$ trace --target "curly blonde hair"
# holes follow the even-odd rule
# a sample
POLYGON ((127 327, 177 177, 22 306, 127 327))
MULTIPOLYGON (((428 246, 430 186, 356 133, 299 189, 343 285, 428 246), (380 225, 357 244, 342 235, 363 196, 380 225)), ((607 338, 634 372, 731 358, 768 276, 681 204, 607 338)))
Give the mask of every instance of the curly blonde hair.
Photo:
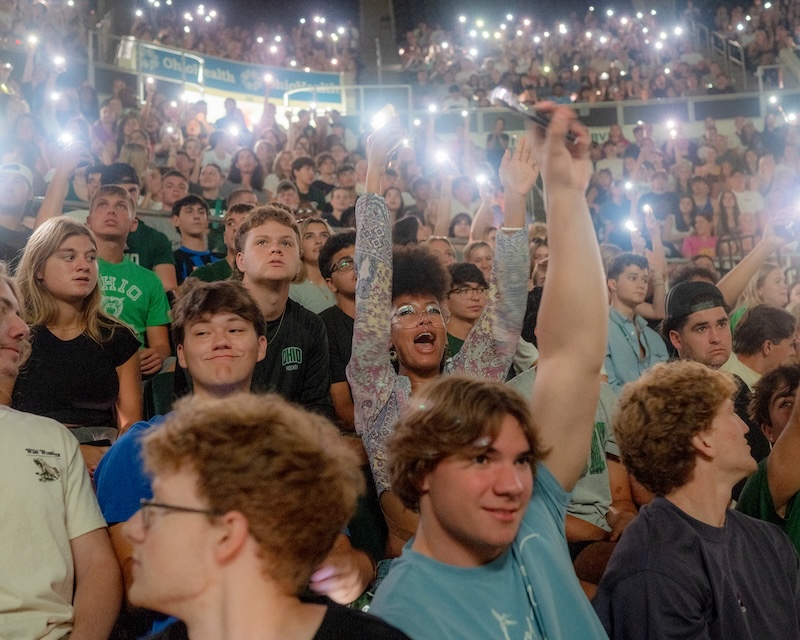
POLYGON ((287 594, 296 595, 306 586, 311 575, 328 554, 340 532, 355 511, 357 500, 365 485, 357 457, 342 441, 335 427, 324 418, 290 404, 279 396, 242 393, 224 399, 188 397, 180 401, 163 425, 144 438, 143 448, 146 471, 155 476, 189 470, 198 476, 198 493, 213 512, 220 514, 235 511, 245 515, 250 533, 257 543, 264 573, 280 585, 287 594))
POLYGON ((642 485, 656 494, 665 495, 687 483, 691 479, 695 464, 696 453, 692 440, 696 434, 709 430, 723 403, 735 394, 737 386, 731 374, 715 370, 696 362, 682 361, 656 364, 633 383, 626 384, 621 394, 613 424, 623 463, 642 485))

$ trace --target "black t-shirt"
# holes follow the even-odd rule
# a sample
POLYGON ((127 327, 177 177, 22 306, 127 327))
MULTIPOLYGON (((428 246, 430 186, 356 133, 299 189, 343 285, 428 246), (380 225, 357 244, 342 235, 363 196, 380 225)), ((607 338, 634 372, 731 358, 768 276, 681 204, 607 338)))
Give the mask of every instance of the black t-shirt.
POLYGON ((277 392, 285 398, 332 419, 335 415, 330 395, 330 366, 328 340, 322 320, 293 300, 288 299, 283 317, 267 323, 267 353, 265 358, 256 365, 251 386, 253 392, 277 392))
POLYGON ((14 272, 24 249, 32 233, 30 229, 24 228, 20 231, 14 231, 0 226, 0 258, 9 268, 10 272, 14 272))
MULTIPOLYGON (((408 636, 374 616, 327 601, 324 601, 328 608, 320 626, 312 640, 409 640, 408 636)), ((188 640, 187 629, 183 623, 179 622, 172 625, 160 633, 150 637, 150 640, 188 640)))
POLYGON ((316 204, 318 211, 322 211, 326 204, 325 195, 312 184, 310 187, 308 192, 304 193, 300 193, 298 188, 300 200, 303 201, 312 202, 316 204))
POLYGON ((42 326, 34 327, 32 333, 32 351, 16 382, 12 398, 12 405, 15 409, 51 418, 66 425, 117 427, 115 407, 119 392, 119 381, 115 369, 129 360, 139 350, 139 341, 128 328, 120 324, 111 337, 111 329, 102 329, 103 335, 108 338, 101 346, 85 334, 64 342, 42 326))
POLYGON ((800 635, 800 576, 797 553, 788 537, 775 526, 729 510, 723 527, 714 527, 693 518, 661 496, 643 508, 626 529, 611 557, 592 603, 609 636, 618 640, 645 638, 656 640, 679 638, 701 638, 712 640, 799 639, 800 635))
POLYGON ((354 324, 354 319, 349 316, 336 305, 322 311, 319 315, 325 325, 329 346, 331 379, 331 383, 346 382, 345 370, 351 356, 354 324))

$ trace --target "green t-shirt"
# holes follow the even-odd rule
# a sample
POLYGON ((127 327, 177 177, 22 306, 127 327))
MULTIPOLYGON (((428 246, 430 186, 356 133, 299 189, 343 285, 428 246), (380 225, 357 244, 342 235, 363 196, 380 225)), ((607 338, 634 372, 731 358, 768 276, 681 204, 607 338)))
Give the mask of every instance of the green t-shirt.
POLYGON ((104 311, 120 320, 132 328, 142 345, 146 345, 146 328, 170 324, 169 311, 169 303, 160 280, 154 272, 135 264, 126 258, 118 264, 112 264, 98 257, 100 284, 102 295, 101 305, 104 311))
POLYGON ((163 233, 147 225, 140 219, 137 228, 128 235, 127 242, 128 254, 131 262, 151 271, 156 265, 165 264, 175 265, 172 245, 168 237, 163 233))
POLYGON ((729 316, 729 326, 732 334, 733 334, 737 325, 741 320, 742 316, 745 314, 749 307, 741 307, 733 312, 729 316))
POLYGON ((448 333, 447 337, 449 349, 449 357, 453 357, 459 352, 465 341, 458 338, 448 333))
POLYGON ((205 265, 196 269, 189 274, 188 278, 196 278, 204 282, 212 282, 226 280, 230 278, 232 274, 232 270, 226 258, 216 262, 205 265))
POLYGON ((763 459, 759 464, 757 471, 749 477, 740 495, 736 508, 741 512, 750 516, 776 525, 784 531, 800 553, 800 509, 796 508, 797 493, 791 498, 787 505, 785 518, 778 515, 774 507, 774 503, 770 492, 767 477, 767 459, 763 459))

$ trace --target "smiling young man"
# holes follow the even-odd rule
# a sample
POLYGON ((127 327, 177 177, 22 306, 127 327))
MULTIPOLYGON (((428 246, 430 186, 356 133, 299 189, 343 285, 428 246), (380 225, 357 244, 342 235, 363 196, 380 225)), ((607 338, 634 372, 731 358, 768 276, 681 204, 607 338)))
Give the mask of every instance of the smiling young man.
MULTIPOLYGON (((532 159, 540 166, 547 199, 551 265, 538 319, 540 354, 537 378, 529 404, 501 383, 462 377, 445 377, 423 387, 405 402, 403 415, 388 442, 392 490, 407 509, 419 511, 417 531, 378 590, 371 610, 415 639, 570 638, 600 639, 606 636, 575 576, 566 543, 564 524, 570 492, 583 472, 590 449, 606 337, 607 295, 596 237, 584 195, 590 178, 589 135, 570 108, 546 103, 538 107, 551 119, 548 129, 535 129, 519 143, 515 155, 533 147, 532 159), (568 130, 577 136, 577 144, 566 142, 568 130)), ((522 171, 503 183, 511 210, 516 210, 518 198, 524 199, 530 186, 522 171)), ((498 259, 502 256, 514 232, 502 227, 498 232, 498 259)), ((500 169, 502 176, 512 155, 507 150, 500 169)), ((510 345, 513 352, 519 337, 518 332, 510 345)))
MULTIPOLYGON (((193 279, 186 292, 174 309, 172 327, 176 345, 179 364, 188 370, 192 377, 194 394, 203 397, 225 397, 234 393, 249 390, 253 371, 257 362, 265 357, 266 347, 263 316, 254 302, 239 283, 228 281, 205 284, 193 279)), ((147 421, 135 423, 111 448, 102 460, 95 473, 98 500, 104 516, 109 523, 111 536, 126 585, 130 584, 131 547, 121 533, 122 524, 139 509, 139 500, 152 497, 151 480, 145 475, 140 458, 142 436, 164 422, 161 415, 147 421)))
POLYGON ((738 387, 730 375, 695 362, 682 361, 657 365, 623 390, 616 415, 615 428, 623 462, 641 484, 658 496, 630 523, 612 555, 593 605, 610 636, 618 640, 682 638, 733 639, 800 639, 800 561, 790 541, 775 527, 730 510, 730 496, 734 485, 757 468, 746 439, 747 425, 735 414, 733 397, 738 387))
POLYGON ((285 398, 334 420, 335 416, 329 393, 330 378, 328 344, 324 326, 320 318, 289 298, 289 287, 301 268, 299 230, 291 215, 281 207, 266 205, 253 209, 237 231, 235 239, 237 252, 234 277, 239 278, 258 304, 267 322, 267 337, 270 347, 267 357, 255 368, 252 387, 254 391, 275 391, 285 398))
POLYGON ((104 520, 99 510, 77 441, 62 425, 52 420, 12 410, 8 406, 20 366, 29 350, 27 339, 30 331, 20 317, 19 303, 13 283, 0 264, 0 481, 4 489, 0 503, 6 517, 0 518, 0 535, 5 542, 0 552, 0 637, 10 640, 28 640, 32 638, 87 638, 100 640, 109 636, 121 602, 121 581, 104 520))
POLYGON ((649 275, 649 266, 646 258, 630 253, 623 253, 614 260, 608 270, 607 281, 611 297, 611 303, 609 311, 608 346, 605 362, 605 367, 609 383, 616 393, 620 392, 624 384, 635 380, 646 370, 657 363, 667 361, 668 355, 664 342, 657 333, 648 327, 646 321, 636 313, 636 307, 644 302, 647 291, 649 275))
POLYGON ((98 189, 90 205, 90 212, 86 224, 94 233, 97 241, 100 288, 103 294, 102 305, 105 312, 117 318, 132 328, 143 347, 141 353, 141 371, 143 375, 153 375, 161 370, 164 360, 171 355, 168 332, 169 318, 169 303, 158 276, 153 272, 130 261, 125 254, 126 243, 130 233, 138 224, 132 202, 123 187, 107 185, 98 189))

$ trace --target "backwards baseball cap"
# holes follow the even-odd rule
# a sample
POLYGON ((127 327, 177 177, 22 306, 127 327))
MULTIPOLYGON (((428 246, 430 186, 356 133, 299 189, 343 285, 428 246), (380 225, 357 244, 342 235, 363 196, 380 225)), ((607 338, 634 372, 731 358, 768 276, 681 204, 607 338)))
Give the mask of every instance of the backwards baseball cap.
POLYGON ((104 167, 101 174, 101 185, 134 184, 139 184, 138 176, 134 168, 129 164, 117 162, 104 167))
POLYGON ((33 189, 33 179, 31 170, 23 164, 19 163, 7 163, 0 166, 0 175, 14 175, 23 177, 27 181, 29 188, 33 189))
POLYGON ((696 312, 719 307, 729 309, 722 294, 715 285, 701 281, 687 281, 677 285, 670 290, 666 297, 666 319, 673 319, 682 318, 696 312))

